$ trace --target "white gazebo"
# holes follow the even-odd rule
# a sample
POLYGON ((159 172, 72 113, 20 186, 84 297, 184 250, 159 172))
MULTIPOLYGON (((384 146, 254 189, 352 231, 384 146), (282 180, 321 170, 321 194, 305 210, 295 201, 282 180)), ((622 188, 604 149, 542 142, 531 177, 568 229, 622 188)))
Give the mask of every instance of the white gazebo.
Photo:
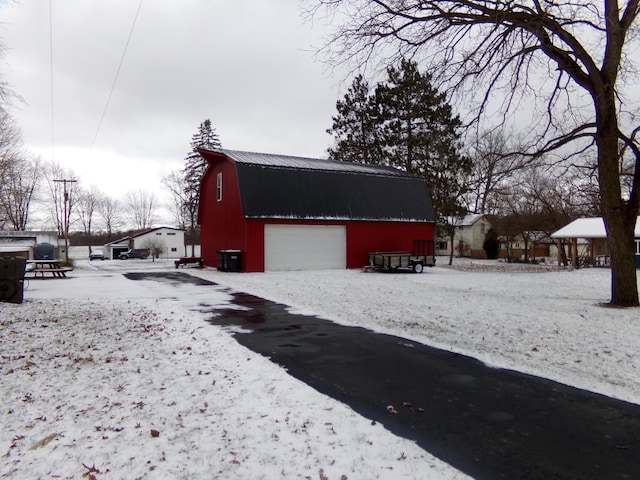
MULTIPOLYGON (((584 240, 583 244, 586 245, 586 251, 583 251, 583 256, 589 257, 592 265, 601 266, 609 266, 609 255, 606 242, 607 234, 603 218, 601 217, 592 217, 590 218, 578 218, 550 235, 553 239, 566 240, 570 241, 570 255, 567 256, 572 259, 572 265, 576 266, 578 264, 579 250, 579 241, 584 240)), ((640 221, 636 221, 635 233, 636 243, 638 246, 640 235, 640 221)), ((639 251, 637 245, 636 252, 636 256, 638 256, 639 251)), ((558 250, 560 256, 560 247, 558 250)))

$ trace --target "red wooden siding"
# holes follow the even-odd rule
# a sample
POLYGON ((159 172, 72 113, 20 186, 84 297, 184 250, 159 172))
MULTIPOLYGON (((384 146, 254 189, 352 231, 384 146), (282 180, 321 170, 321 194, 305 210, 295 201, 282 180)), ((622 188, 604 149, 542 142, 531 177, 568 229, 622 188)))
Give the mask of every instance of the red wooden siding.
POLYGON ((243 216, 235 167, 232 163, 224 161, 211 164, 203 176, 200 197, 199 220, 201 227, 201 254, 206 265, 217 267, 218 263, 217 253, 219 250, 236 249, 246 251, 246 226, 243 216), (216 193, 216 187, 217 175, 222 171, 222 200, 217 202, 216 193))
POLYGON ((412 251, 414 239, 433 240, 434 232, 433 224, 427 223, 387 222, 362 222, 354 221, 347 223, 347 268, 361 268, 368 264, 368 253, 376 251, 412 251))
POLYGON ((368 264, 368 253, 376 251, 412 251, 414 239, 420 239, 433 240, 433 224, 421 223, 393 222, 304 220, 250 219, 246 222, 247 239, 246 248, 243 252, 243 271, 250 272, 257 272, 264 271, 264 225, 271 224, 337 225, 346 225, 347 249, 346 256, 347 268, 362 268, 368 264))
POLYGON ((236 249, 242 252, 241 270, 247 272, 264 272, 264 224, 345 225, 347 243, 346 268, 363 268, 368 262, 368 253, 375 251, 412 251, 414 239, 434 240, 434 227, 432 223, 391 222, 379 221, 352 221, 253 219, 244 219, 236 169, 233 162, 221 160, 210 164, 203 177, 200 199, 199 222, 201 226, 201 254, 207 266, 218 267, 218 250, 236 249), (222 172, 222 201, 216 200, 216 187, 217 175, 222 172))

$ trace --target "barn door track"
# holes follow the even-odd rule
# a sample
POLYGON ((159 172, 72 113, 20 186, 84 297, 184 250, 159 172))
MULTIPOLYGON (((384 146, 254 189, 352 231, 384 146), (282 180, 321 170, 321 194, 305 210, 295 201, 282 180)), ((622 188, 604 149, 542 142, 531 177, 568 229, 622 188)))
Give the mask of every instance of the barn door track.
POLYGON ((210 324, 243 327, 233 334, 238 343, 269 358, 286 369, 289 374, 325 394, 348 405, 356 412, 396 434, 414 441, 425 450, 472 477, 480 480, 511 479, 573 480, 640 479, 640 406, 519 372, 489 367, 472 358, 427 346, 413 341, 357 327, 344 326, 318 317, 292 313, 287 306, 244 293, 231 293, 234 303, 244 309, 216 309, 210 324))

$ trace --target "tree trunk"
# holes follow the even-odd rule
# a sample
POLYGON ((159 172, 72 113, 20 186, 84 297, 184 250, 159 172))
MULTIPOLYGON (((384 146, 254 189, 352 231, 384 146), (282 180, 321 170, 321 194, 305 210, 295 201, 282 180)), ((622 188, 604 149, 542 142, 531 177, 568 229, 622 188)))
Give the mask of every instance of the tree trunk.
POLYGON ((601 203, 611 261, 611 305, 626 307, 639 305, 635 259, 635 246, 634 235, 635 225, 638 214, 638 192, 634 189, 631 193, 631 197, 627 201, 623 197, 620 179, 620 162, 618 119, 616 108, 615 80, 611 65, 619 65, 619 61, 603 66, 603 77, 596 84, 593 96, 596 109, 596 140, 598 155, 598 177, 601 203))
POLYGON ((451 266, 453 261, 454 251, 455 228, 454 226, 450 226, 452 227, 448 227, 451 229, 449 233, 450 245, 450 249, 449 260, 448 265, 451 266))
POLYGON ((598 149, 598 173, 601 201, 611 262, 611 305, 626 307, 639 305, 636 270, 635 265, 635 248, 634 231, 638 211, 633 201, 625 201, 622 197, 622 192, 620 184, 620 175, 618 141, 618 130, 615 114, 615 105, 613 93, 608 92, 609 101, 601 101, 597 116, 598 132, 596 137, 598 149))
POLYGON ((618 306, 639 306, 635 260, 635 243, 634 234, 636 219, 636 215, 609 215, 608 219, 605 215, 605 222, 607 229, 607 240, 611 261, 611 304, 618 306))

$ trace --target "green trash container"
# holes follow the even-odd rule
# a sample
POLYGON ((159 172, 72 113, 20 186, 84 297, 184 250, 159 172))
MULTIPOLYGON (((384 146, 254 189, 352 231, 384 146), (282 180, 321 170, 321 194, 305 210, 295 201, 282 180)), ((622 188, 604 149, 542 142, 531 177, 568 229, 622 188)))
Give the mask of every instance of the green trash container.
POLYGON ((0 260, 0 301, 14 303, 22 303, 23 299, 23 285, 26 263, 26 259, 22 257, 2 257, 0 260))

